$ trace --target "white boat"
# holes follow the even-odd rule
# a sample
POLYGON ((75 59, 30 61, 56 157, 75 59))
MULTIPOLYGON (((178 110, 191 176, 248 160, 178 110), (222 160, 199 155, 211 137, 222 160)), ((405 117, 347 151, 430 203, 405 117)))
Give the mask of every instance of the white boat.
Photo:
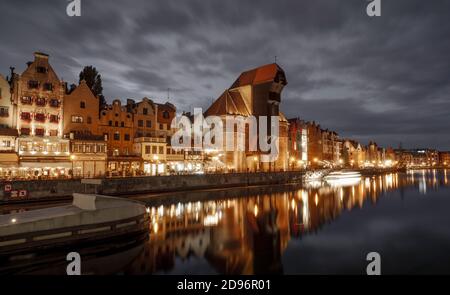
POLYGON ((344 179, 357 178, 361 178, 361 174, 359 172, 355 171, 336 171, 330 173, 324 177, 324 180, 333 180, 344 179))
POLYGON ((348 186, 353 186, 358 184, 361 180, 361 175, 359 172, 353 171, 335 171, 337 172, 332 172, 323 178, 326 182, 333 186, 343 187, 348 186))

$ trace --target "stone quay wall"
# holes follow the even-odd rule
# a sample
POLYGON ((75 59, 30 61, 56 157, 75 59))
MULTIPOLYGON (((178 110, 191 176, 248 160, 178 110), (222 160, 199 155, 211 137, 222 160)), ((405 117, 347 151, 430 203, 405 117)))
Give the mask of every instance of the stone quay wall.
POLYGON ((278 184, 301 183, 303 172, 299 171, 291 171, 289 172, 234 173, 224 174, 184 175, 135 177, 121 178, 87 179, 49 180, 31 181, 22 181, 2 182, 0 190, 0 203, 25 202, 40 200, 53 200, 71 197, 73 193, 77 193, 100 194, 113 196, 152 193, 186 191, 204 189, 222 188, 278 184))

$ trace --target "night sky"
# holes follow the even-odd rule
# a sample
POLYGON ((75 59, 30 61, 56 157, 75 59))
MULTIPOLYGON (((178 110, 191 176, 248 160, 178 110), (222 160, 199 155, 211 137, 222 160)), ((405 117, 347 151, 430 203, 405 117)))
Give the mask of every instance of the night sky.
POLYGON ((35 50, 50 54, 50 61, 60 78, 70 83, 77 82, 80 70, 86 65, 94 65, 102 75, 106 100, 149 97, 160 103, 167 101, 167 88, 171 88, 170 101, 181 111, 199 107, 205 108, 228 87, 242 71, 276 61, 284 68, 289 83, 283 92, 281 108, 288 117, 297 117, 318 122, 325 128, 335 130, 343 137, 350 137, 365 143, 372 139, 384 146, 398 146, 401 141, 404 147, 431 147, 450 151, 450 0, 382 0, 382 17, 369 18, 366 14, 367 0, 300 0, 282 1, 204 0, 152 1, 148 0, 116 1, 82 0, 82 17, 70 17, 66 15, 67 0, 0 0, 0 25, 2 29, 0 40, 0 72, 5 76, 9 74, 9 66, 15 66, 17 72, 22 73, 35 50))

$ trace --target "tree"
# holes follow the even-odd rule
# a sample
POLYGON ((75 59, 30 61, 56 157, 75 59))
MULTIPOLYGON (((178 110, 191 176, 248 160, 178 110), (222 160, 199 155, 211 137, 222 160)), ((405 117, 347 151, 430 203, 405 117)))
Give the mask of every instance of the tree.
POLYGON ((85 80, 88 87, 90 88, 94 95, 99 97, 99 112, 106 105, 106 101, 105 98, 102 93, 103 89, 102 84, 102 80, 101 76, 98 72, 95 67, 91 66, 87 66, 80 72, 79 77, 80 84, 82 80, 85 80))

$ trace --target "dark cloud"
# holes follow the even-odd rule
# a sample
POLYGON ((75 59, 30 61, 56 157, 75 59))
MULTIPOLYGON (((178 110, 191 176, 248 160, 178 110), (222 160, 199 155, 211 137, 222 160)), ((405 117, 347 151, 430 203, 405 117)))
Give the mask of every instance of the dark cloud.
POLYGON ((121 0, 108 1, 82 0, 82 16, 71 18, 65 15, 66 0, 34 0, 24 1, 0 0, 0 11, 4 12, 0 21, 4 33, 0 42, 0 71, 6 76, 9 65, 14 65, 20 73, 35 50, 50 53, 52 64, 60 77, 74 83, 82 66, 93 64, 102 73, 106 98, 139 98, 147 96, 159 101, 167 100, 167 88, 171 89, 171 100, 181 110, 189 110, 194 106, 205 107, 235 80, 241 71, 276 60, 286 71, 289 84, 284 91, 282 108, 288 117, 299 117, 319 122, 326 128, 334 129, 343 136, 354 137, 364 142, 373 139, 384 145, 396 145, 401 141, 406 146, 428 146, 450 150, 450 69, 448 62, 450 55, 450 3, 444 0, 428 1, 418 0, 382 1, 382 17, 370 19, 365 13, 366 0, 333 1, 321 0, 242 1, 196 0, 179 1, 121 0))

